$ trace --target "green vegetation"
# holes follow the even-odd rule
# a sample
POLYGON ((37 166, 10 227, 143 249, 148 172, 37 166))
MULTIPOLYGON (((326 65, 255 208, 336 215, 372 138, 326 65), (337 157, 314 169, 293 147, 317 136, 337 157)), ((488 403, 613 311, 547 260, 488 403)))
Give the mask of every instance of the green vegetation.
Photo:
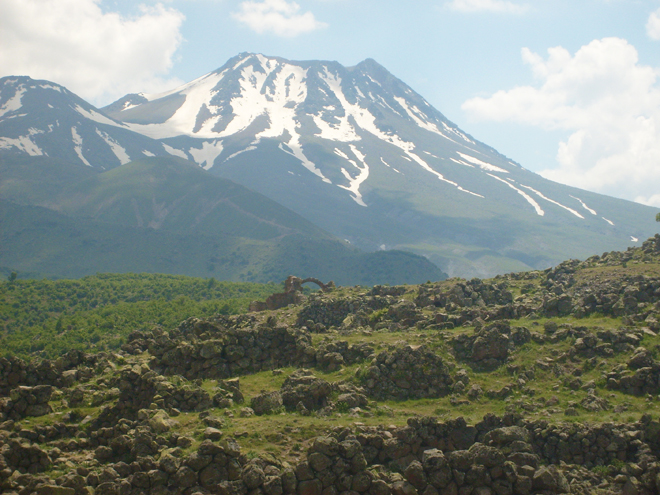
POLYGON ((131 331, 150 328, 159 325, 169 329, 174 327, 188 317, 207 317, 216 314, 236 314, 246 311, 250 301, 263 298, 282 289, 276 284, 220 282, 212 278, 206 279, 181 276, 152 274, 99 274, 78 280, 21 280, 11 276, 8 282, 0 283, 0 351, 2 355, 12 354, 22 356, 37 352, 41 357, 53 358, 71 349, 92 350, 104 350, 117 349, 131 331))

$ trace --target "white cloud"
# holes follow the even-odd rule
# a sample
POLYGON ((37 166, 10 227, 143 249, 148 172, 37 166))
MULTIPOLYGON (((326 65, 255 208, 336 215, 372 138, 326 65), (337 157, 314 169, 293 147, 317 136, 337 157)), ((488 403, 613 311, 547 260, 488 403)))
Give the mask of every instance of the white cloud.
POLYGON ((513 2, 505 0, 453 0, 445 4, 450 9, 461 12, 498 12, 520 14, 528 10, 528 6, 523 4, 517 4, 513 2))
POLYGON ((488 98, 474 98, 465 102, 461 108, 477 119, 503 122, 508 121, 568 131, 571 135, 558 145, 557 166, 540 172, 547 178, 567 184, 660 207, 658 190, 660 183, 660 89, 657 84, 659 70, 639 64, 637 50, 626 41, 617 37, 593 41, 572 55, 562 47, 548 49, 547 60, 525 48, 522 52, 523 60, 529 65, 539 82, 538 86, 522 86, 506 91, 499 91, 488 98))
POLYGON ((327 26, 327 24, 317 21, 312 12, 299 13, 300 7, 296 2, 283 0, 263 0, 262 2, 252 1, 245 1, 240 4, 240 11, 232 14, 234 18, 246 25, 251 29, 260 34, 269 32, 282 37, 293 37, 319 29, 327 26))
POLYGON ((0 5, 0 75, 27 75, 34 78, 51 80, 64 85, 77 94, 97 104, 104 104, 129 92, 159 92, 180 84, 180 80, 166 79, 166 75, 172 66, 174 54, 182 40, 179 29, 185 17, 179 11, 157 4, 151 7, 141 6, 139 15, 128 18, 114 12, 104 12, 100 6, 100 0, 1 0, 0 5))
POLYGON ((654 40, 660 40, 660 9, 650 14, 649 18, 647 22, 646 27, 647 33, 650 38, 654 40))

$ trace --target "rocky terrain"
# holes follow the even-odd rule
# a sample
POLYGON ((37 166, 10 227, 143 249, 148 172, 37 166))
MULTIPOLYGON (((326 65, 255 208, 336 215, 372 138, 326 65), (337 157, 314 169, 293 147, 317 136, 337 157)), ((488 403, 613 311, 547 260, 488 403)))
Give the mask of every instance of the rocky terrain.
POLYGON ((660 234, 640 247, 562 263, 553 269, 505 275, 486 280, 451 279, 417 286, 327 287, 318 292, 298 292, 288 306, 238 315, 186 320, 177 327, 134 331, 119 352, 90 354, 72 350, 54 360, 0 358, 0 488, 2 493, 27 495, 138 494, 307 495, 397 495, 660 494, 660 336, 660 234))

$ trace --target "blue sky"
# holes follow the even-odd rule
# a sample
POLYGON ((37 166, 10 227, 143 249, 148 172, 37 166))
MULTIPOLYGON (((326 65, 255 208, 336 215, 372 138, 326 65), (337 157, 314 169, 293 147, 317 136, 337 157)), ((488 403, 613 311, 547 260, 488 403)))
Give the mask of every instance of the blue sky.
POLYGON ((347 66, 372 57, 409 85, 464 130, 533 171, 560 182, 660 207, 660 0, 418 0, 413 2, 386 0, 184 0, 134 2, 126 0, 4 0, 0 5, 0 75, 23 74, 59 82, 100 107, 129 92, 158 92, 213 71, 239 52, 250 51, 297 60, 335 60, 347 66))

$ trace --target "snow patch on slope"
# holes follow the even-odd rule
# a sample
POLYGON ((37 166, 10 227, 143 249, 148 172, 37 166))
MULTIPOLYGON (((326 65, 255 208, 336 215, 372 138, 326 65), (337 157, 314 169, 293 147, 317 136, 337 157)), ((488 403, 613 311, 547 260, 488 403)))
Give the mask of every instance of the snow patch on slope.
POLYGON ((199 165, 206 170, 208 170, 213 167, 215 160, 223 151, 223 143, 220 139, 213 142, 203 141, 201 149, 192 147, 187 151, 199 165))
POLYGON ((43 133, 44 132, 33 128, 28 129, 29 134, 25 136, 21 136, 17 138, 12 138, 0 137, 0 149, 8 149, 15 147, 31 156, 40 156, 45 154, 31 139, 30 136, 43 133))
POLYGON ((597 215, 597 212, 594 210, 588 207, 581 199, 574 196, 569 196, 572 197, 574 199, 576 199, 582 206, 585 209, 590 213, 593 215, 597 215))
POLYGON ((540 216, 544 216, 544 211, 536 201, 531 197, 523 191, 519 189, 512 184, 505 180, 490 173, 486 173, 491 177, 505 184, 516 191, 519 194, 531 205, 533 206, 536 212, 540 216))
POLYGON ((449 184, 466 193, 480 197, 482 196, 467 190, 463 188, 456 183, 447 179, 441 174, 433 169, 423 160, 419 156, 412 152, 415 148, 415 144, 404 141, 397 135, 393 133, 385 133, 378 128, 375 123, 375 116, 365 109, 356 104, 349 103, 346 98, 341 89, 341 79, 339 76, 332 74, 325 67, 325 74, 321 77, 340 102, 347 115, 351 115, 359 127, 385 142, 393 145, 401 149, 412 160, 419 164, 423 168, 434 175, 440 180, 449 184))
POLYGON ((44 89, 49 89, 62 93, 62 89, 58 86, 54 86, 49 84, 42 84, 40 87, 44 89))
POLYGON ((454 158, 450 158, 450 160, 461 165, 466 166, 472 168, 475 166, 464 161, 455 159, 454 158))
POLYGON ((243 153, 250 151, 252 151, 257 149, 257 147, 253 145, 251 145, 246 148, 238 151, 225 158, 224 162, 226 162, 231 159, 243 153))
POLYGON ((615 224, 610 220, 604 217, 601 217, 603 220, 612 226, 615 226, 615 224))
POLYGON ((211 73, 203 76, 174 90, 156 95, 140 94, 150 101, 166 97, 172 94, 179 93, 185 96, 185 101, 166 122, 158 124, 139 124, 129 123, 128 127, 132 130, 156 139, 160 139, 182 135, 187 135, 205 138, 218 138, 218 134, 210 131, 220 117, 210 118, 198 132, 193 132, 200 108, 204 105, 212 112, 219 109, 215 106, 211 105, 210 101, 215 94, 212 90, 224 76, 225 72, 219 74, 211 73))
POLYGON ((71 128, 72 135, 72 139, 74 144, 74 150, 82 162, 86 165, 91 167, 91 165, 84 156, 82 152, 82 146, 83 142, 82 138, 78 133, 75 126, 71 128))
POLYGON ((6 101, 6 102, 0 109, 0 117, 7 113, 18 110, 22 107, 22 102, 21 100, 23 95, 27 90, 27 88, 21 85, 16 91, 14 95, 6 101))
POLYGON ((126 127, 125 125, 114 121, 103 115, 93 110, 87 111, 79 105, 77 103, 73 109, 86 118, 99 123, 113 126, 118 127, 126 127))
POLYGON ((164 143, 162 145, 165 151, 171 155, 180 157, 184 159, 188 159, 188 156, 182 151, 174 148, 164 143))
POLYGON ((576 211, 566 206, 561 204, 558 202, 548 198, 538 191, 528 186, 521 184, 521 186, 533 192, 537 195, 543 199, 560 207, 568 211, 579 218, 584 220, 584 217, 576 211))
POLYGON ((508 171, 499 167, 493 165, 466 154, 459 152, 456 153, 459 155, 465 160, 480 167, 482 169, 487 171, 504 173, 508 173, 508 171))
POLYGON ((155 155, 155 154, 147 150, 143 150, 142 153, 146 156, 150 157, 154 157, 155 155))
POLYGON ((355 146, 351 144, 350 147, 354 155, 363 166, 361 167, 353 160, 349 159, 348 155, 335 148, 335 153, 342 157, 354 166, 359 172, 357 176, 354 179, 347 170, 342 167, 341 171, 344 176, 349 182, 349 186, 337 185, 339 187, 353 193, 351 197, 359 206, 367 207, 363 200, 362 195, 359 190, 360 185, 369 177, 369 168, 365 161, 365 157, 355 146))
POLYGON ((105 132, 101 131, 97 128, 96 133, 106 142, 120 162, 121 165, 123 165, 130 162, 131 160, 125 149, 116 141, 105 132))
POLYGON ((444 122, 442 122, 443 127, 448 131, 453 133, 460 137, 467 142, 472 144, 476 144, 473 140, 469 139, 465 134, 461 132, 457 129, 451 127, 444 122))
POLYGON ((389 164, 381 157, 382 158, 380 158, 383 164, 395 171, 395 172, 404 175, 401 172, 389 164))
POLYGON ((406 112, 411 119, 420 127, 424 129, 437 134, 441 136, 446 137, 438 128, 436 125, 421 119, 424 115, 417 107, 413 105, 411 109, 407 102, 404 98, 394 96, 394 98, 399 104, 406 112))
POLYGON ((325 182, 332 185, 332 182, 322 174, 320 170, 316 168, 315 164, 308 159, 304 154, 302 150, 302 146, 293 137, 287 144, 291 151, 284 148, 283 143, 279 143, 279 149, 292 156, 300 160, 304 167, 313 173, 318 176, 325 182))

